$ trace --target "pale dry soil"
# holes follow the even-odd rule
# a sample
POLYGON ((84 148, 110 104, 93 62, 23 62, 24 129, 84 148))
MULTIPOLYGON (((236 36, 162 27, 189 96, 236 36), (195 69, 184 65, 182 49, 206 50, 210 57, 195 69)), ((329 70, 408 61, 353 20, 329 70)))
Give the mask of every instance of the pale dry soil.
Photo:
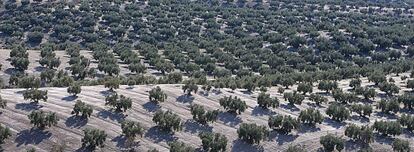
MULTIPOLYGON (((368 118, 363 118, 354 113, 351 119, 343 123, 334 122, 328 118, 321 124, 311 127, 304 125, 298 130, 288 135, 283 135, 273 131, 267 139, 258 145, 251 146, 237 139, 237 129, 241 123, 254 123, 267 126, 267 120, 270 115, 290 115, 297 118, 301 110, 311 107, 319 109, 324 114, 328 104, 324 104, 319 107, 314 105, 306 99, 302 104, 291 108, 278 92, 276 87, 269 89, 270 94, 279 98, 281 102, 281 107, 264 110, 258 107, 256 99, 259 92, 247 93, 243 90, 232 91, 227 89, 212 91, 207 95, 201 91, 191 96, 183 95, 180 84, 175 85, 159 85, 168 95, 167 101, 162 103, 158 106, 148 101, 148 91, 155 87, 155 85, 144 85, 131 87, 123 86, 115 91, 133 99, 133 107, 123 115, 112 111, 110 107, 105 106, 105 97, 108 89, 101 86, 88 86, 82 87, 82 93, 76 98, 71 96, 66 92, 66 88, 41 88, 48 91, 48 102, 41 102, 36 106, 24 100, 21 93, 24 89, 3 89, 0 94, 8 103, 6 109, 1 109, 0 123, 12 129, 13 136, 7 140, 3 147, 7 151, 21 151, 33 147, 39 151, 49 151, 54 144, 66 143, 66 151, 84 151, 81 147, 81 140, 83 136, 82 130, 86 128, 95 128, 105 130, 108 135, 104 148, 97 149, 99 151, 120 151, 130 146, 134 147, 139 151, 145 151, 155 148, 161 151, 168 151, 167 142, 175 140, 182 141, 191 146, 200 147, 202 143, 197 134, 206 130, 223 134, 229 139, 227 150, 236 152, 243 151, 283 151, 290 145, 302 145, 309 151, 320 151, 319 138, 328 133, 343 135, 346 124, 352 123, 363 124, 372 124, 375 120, 382 119, 396 120, 396 116, 379 114, 378 110, 368 118), (179 115, 183 123, 183 130, 171 135, 157 129, 156 124, 152 121, 152 117, 157 109, 170 110, 179 115), (30 112, 37 109, 56 112, 59 118, 58 125, 41 131, 33 127, 27 117, 30 112), (189 106, 193 103, 199 104, 211 110, 218 109, 224 112, 219 114, 218 121, 207 126, 202 126, 193 121, 189 106), (133 120, 139 122, 145 127, 146 131, 142 138, 137 138, 134 143, 127 145, 121 133, 120 122, 124 120, 133 120), (237 96, 246 101, 248 108, 245 112, 238 116, 225 112, 219 105, 219 99, 229 95, 237 96), (94 111, 91 118, 86 122, 70 114, 76 100, 81 100, 93 106, 94 111)), ((392 151, 391 144, 394 137, 384 137, 376 134, 375 142, 370 144, 375 151, 392 151)), ((344 137, 347 141, 345 151, 356 151, 360 148, 360 144, 344 137)), ((395 82, 402 87, 401 93, 408 90, 402 80, 394 75, 395 82)), ((413 139, 414 133, 405 132, 397 138, 408 139, 413 139)), ((342 80, 339 87, 347 91, 349 80, 342 80)), ((363 77, 363 85, 372 85, 363 77)), ((381 92, 374 102, 379 100, 383 96, 381 92)), ((315 87, 313 92, 324 94, 315 87)), ((296 90, 295 85, 286 91, 296 90)), ((330 103, 334 100, 329 95, 330 103)), ((377 103, 372 103, 375 109, 377 103)), ((410 140, 412 147, 414 142, 410 140)))

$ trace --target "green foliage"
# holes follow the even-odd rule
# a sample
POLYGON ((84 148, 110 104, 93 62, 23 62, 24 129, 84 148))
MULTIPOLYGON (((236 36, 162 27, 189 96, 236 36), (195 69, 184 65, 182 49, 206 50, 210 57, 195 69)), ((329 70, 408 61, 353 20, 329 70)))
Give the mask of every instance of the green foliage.
POLYGON ((18 87, 21 88, 39 88, 41 84, 41 80, 40 79, 33 76, 26 76, 19 78, 17 81, 18 87))
POLYGON ((125 97, 124 95, 120 95, 119 98, 117 93, 110 95, 106 97, 105 101, 105 105, 108 105, 114 107, 116 112, 125 112, 132 107, 132 99, 130 98, 125 97))
POLYGON ((181 119, 177 114, 173 113, 170 111, 169 110, 167 111, 158 110, 153 117, 152 121, 156 123, 158 127, 160 127, 162 130, 170 132, 176 131, 180 131, 182 128, 182 124, 181 119))
POLYGON ((311 93, 313 92, 313 88, 312 84, 308 83, 300 83, 299 85, 298 83, 297 91, 300 92, 301 92, 305 95, 307 93, 311 93))
POLYGON ((53 81, 53 79, 55 76, 56 75, 55 70, 49 69, 45 69, 47 70, 42 71, 40 75, 40 79, 43 81, 46 81, 48 83, 53 81))
POLYGON ((352 87, 354 89, 361 86, 362 81, 359 79, 352 79, 349 84, 349 87, 352 87))
POLYGON ((414 89, 414 80, 408 80, 407 83, 407 88, 414 89))
POLYGON ((394 112, 392 113, 397 113, 400 109, 400 104, 397 100, 393 98, 393 99, 384 100, 384 99, 379 102, 377 106, 378 109, 381 109, 382 112, 387 113, 394 112))
POLYGON ((132 72, 134 72, 140 74, 145 73, 146 69, 147 68, 143 65, 139 63, 131 63, 130 65, 129 63, 128 69, 132 72))
POLYGON ((7 105, 7 100, 2 99, 1 95, 0 98, 0 108, 5 109, 7 105))
POLYGON ((336 101, 342 103, 352 103, 357 102, 361 99, 354 93, 348 93, 344 92, 340 89, 336 89, 332 91, 332 96, 335 100, 336 101))
POLYGON ((398 119, 398 122, 403 126, 407 127, 407 130, 412 131, 414 131, 414 116, 411 116, 406 114, 402 114, 398 119))
POLYGON ((344 121, 350 117, 350 113, 348 109, 345 106, 337 104, 331 104, 326 111, 326 114, 334 120, 337 121, 341 122, 344 121))
POLYGON ((299 115, 298 120, 302 122, 302 123, 306 123, 311 125, 315 125, 317 123, 321 124, 323 122, 324 118, 324 116, 319 112, 321 111, 312 108, 308 108, 308 109, 301 111, 299 115))
POLYGON ((285 77, 280 80, 280 83, 283 87, 284 85, 287 90, 289 87, 290 86, 296 83, 295 82, 291 77, 285 77))
POLYGON ((203 132, 198 135, 199 137, 202 141, 202 146, 203 150, 211 152, 225 152, 228 140, 226 136, 218 133, 204 132, 203 132))
POLYGON ((13 47, 10 53, 10 64, 15 67, 16 70, 21 71, 27 70, 28 68, 29 62, 30 64, 28 57, 28 53, 25 47, 21 45, 18 45, 13 47))
POLYGON ((332 134, 328 134, 326 135, 321 137, 320 140, 320 145, 321 143, 325 150, 325 151, 330 152, 334 151, 336 149, 338 151, 342 151, 340 150, 344 149, 345 143, 344 139, 343 139, 332 134))
POLYGON ((118 89, 120 84, 120 79, 116 77, 106 77, 104 81, 104 84, 105 88, 109 88, 110 91, 113 91, 114 89, 118 89))
POLYGON ((81 117, 86 119, 91 116, 92 112, 93 114, 93 109, 91 105, 85 104, 87 103, 80 101, 82 100, 77 100, 71 113, 72 114, 76 114, 74 115, 78 116, 80 112, 81 113, 81 117))
POLYGON ((56 113, 49 112, 47 113, 41 110, 36 110, 38 111, 32 111, 28 116, 29 119, 31 124, 32 124, 36 127, 41 128, 39 129, 43 129, 46 127, 56 126, 59 120, 56 114, 56 113))
POLYGON ((219 100, 220 106, 221 106, 226 110, 229 112, 233 113, 240 114, 246 110, 248 108, 245 101, 243 101, 239 98, 236 96, 231 96, 227 97, 227 96, 220 99, 219 100))
POLYGON ((187 93, 187 95, 191 95, 191 92, 197 93, 198 89, 198 87, 194 80, 192 79, 187 81, 186 81, 184 85, 182 87, 182 91, 183 89, 184 93, 187 93))
POLYGON ((290 133, 293 129, 298 129, 300 124, 299 120, 295 119, 290 116, 286 116, 276 115, 278 116, 273 116, 269 117, 268 122, 268 126, 272 129, 281 131, 281 132, 286 134, 290 133))
POLYGON ((358 140, 366 144, 368 144, 374 141, 374 137, 373 130, 371 127, 367 126, 362 126, 360 127, 354 124, 350 124, 352 125, 347 126, 345 130, 345 136, 346 136, 354 140, 358 140))
POLYGON ((396 138, 392 144, 392 147, 394 151, 399 152, 410 152, 410 145, 409 141, 405 140, 397 139, 396 138))
POLYGON ((74 95, 72 96, 77 96, 77 93, 78 95, 81 91, 81 86, 77 83, 73 83, 72 85, 67 88, 67 91, 68 93, 74 95))
POLYGON ((261 93, 260 93, 257 99, 257 101, 260 107, 265 108, 263 109, 268 109, 270 107, 275 108, 279 106, 279 101, 276 97, 272 98, 271 99, 270 94, 267 94, 263 92, 261 93))
POLYGON ((191 105, 191 114, 193 115, 193 119, 197 122, 203 125, 205 125, 209 122, 215 122, 217 119, 219 112, 219 110, 206 111, 203 106, 195 104, 191 105))
POLYGON ((323 95, 315 94, 310 94, 309 99, 310 100, 316 103, 317 106, 318 104, 318 107, 321 103, 325 103, 329 101, 328 100, 327 98, 322 96, 323 95))
POLYGON ((172 152, 195 152, 195 148, 188 146, 184 143, 182 142, 176 141, 172 141, 174 142, 169 142, 168 144, 170 148, 169 151, 172 152))
MULTIPOLYGON (((3 144, 5 141, 7 139, 12 135, 11 132, 10 128, 6 127, 7 126, 0 125, 0 144, 3 144)), ((1 150, 1 145, 0 148, 1 150)))
POLYGON ((90 129, 88 128, 83 130, 84 134, 84 136, 81 141, 82 143, 82 147, 87 147, 93 150, 97 147, 103 148, 105 145, 105 143, 107 135, 105 132, 106 131, 95 129, 90 129))
POLYGON ((393 96, 391 95, 398 93, 400 89, 400 88, 393 83, 383 82, 384 83, 380 83, 379 86, 380 90, 384 92, 389 96, 393 96))
POLYGON ((304 95, 298 94, 295 90, 292 94, 292 92, 287 92, 283 94, 284 99, 289 102, 290 105, 292 105, 296 104, 301 105, 303 100, 304 100, 305 96, 304 98, 304 95))
POLYGON ((256 124, 241 123, 237 131, 238 135, 238 138, 250 144, 259 144, 261 140, 263 140, 268 137, 269 133, 268 129, 264 126, 260 126, 256 124))
POLYGON ((375 121, 373 127, 377 132, 381 133, 386 136, 388 135, 392 135, 394 136, 396 135, 400 135, 402 132, 402 127, 400 123, 396 121, 384 121, 380 120, 382 121, 375 121))
POLYGON ((149 93, 149 99, 150 101, 155 103, 158 104, 160 102, 164 102, 167 98, 168 97, 166 93, 163 92, 159 86, 157 86, 157 87, 150 90, 149 93))
POLYGON ((144 129, 140 123, 139 122, 129 121, 124 121, 120 123, 122 124, 121 125, 122 133, 129 141, 133 141, 136 137, 138 135, 142 136, 144 133, 144 129))
POLYGON ((356 94, 364 96, 364 97, 367 101, 369 98, 376 98, 374 97, 378 94, 377 93, 374 88, 362 87, 358 87, 354 89, 354 91, 356 94))
POLYGON ((350 109, 351 111, 356 113, 360 115, 361 116, 370 116, 373 111, 373 109, 371 105, 367 104, 355 104, 351 105, 350 109))
POLYGON ((47 90, 45 91, 44 91, 37 89, 30 89, 23 92, 24 101, 25 100, 30 100, 35 103, 37 103, 41 100, 44 100, 42 101, 46 102, 48 98, 47 94, 47 90))
POLYGON ((399 103, 403 103, 404 107, 405 108, 411 110, 414 108, 414 96, 413 94, 409 94, 408 93, 404 94, 400 96, 399 95, 397 99, 399 103))
POLYGON ((289 145, 289 147, 283 152, 306 152, 306 150, 302 147, 298 145, 289 145))
POLYGON ((382 83, 386 82, 386 76, 381 72, 376 72, 378 71, 374 72, 370 75, 369 74, 368 79, 370 82, 374 82, 376 86, 377 85, 380 83, 382 83))
POLYGON ((331 81, 323 80, 321 81, 320 81, 318 85, 318 89, 323 90, 325 90, 327 93, 332 90, 337 88, 338 86, 337 82, 335 81, 331 81))

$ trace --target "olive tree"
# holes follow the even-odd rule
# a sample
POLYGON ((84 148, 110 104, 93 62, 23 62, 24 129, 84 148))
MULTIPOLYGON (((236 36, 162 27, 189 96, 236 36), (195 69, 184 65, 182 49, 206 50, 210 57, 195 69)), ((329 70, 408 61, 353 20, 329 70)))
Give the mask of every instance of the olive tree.
POLYGON ((110 91, 113 91, 114 89, 118 89, 120 84, 120 82, 119 78, 115 77, 106 77, 104 81, 104 84, 105 88, 109 88, 110 91))
POLYGON ((154 115, 152 121, 156 123, 158 127, 159 127, 163 130, 168 132, 179 131, 182 129, 182 125, 181 118, 176 114, 171 111, 166 111, 158 110, 154 115))
POLYGON ((213 152, 225 152, 226 150, 228 140, 226 136, 219 133, 203 132, 198 135, 202 142, 202 146, 203 150, 213 152))
POLYGON ((68 87, 67 90, 68 93, 74 95, 72 96, 77 96, 77 93, 78 95, 81 91, 81 87, 78 83, 74 83, 68 87))
POLYGON ((29 100, 35 103, 37 103, 41 100, 44 100, 42 101, 46 102, 48 98, 47 93, 48 93, 47 90, 45 91, 37 89, 28 89, 30 90, 25 90, 23 93, 24 100, 29 100))
POLYGON ((219 100, 220 106, 221 106, 226 110, 229 112, 233 113, 240 114, 246 110, 247 108, 246 102, 241 100, 241 99, 236 96, 231 96, 227 97, 227 96, 220 99, 219 100))
POLYGON ((264 109, 268 109, 270 107, 275 108, 279 106, 279 102, 278 98, 275 97, 273 98, 270 97, 270 94, 267 94, 263 92, 261 92, 258 97, 257 99, 258 105, 264 109))
POLYGON ((172 141, 174 142, 170 142, 168 143, 169 149, 170 152, 195 152, 195 148, 191 147, 192 146, 187 146, 185 143, 177 141, 172 141))
POLYGON ((373 109, 371 105, 356 104, 352 104, 350 108, 351 111, 356 113, 360 115, 361 116, 370 116, 373 111, 373 109))
POLYGON ((350 113, 348 109, 345 106, 337 104, 331 104, 326 111, 326 114, 332 118, 333 120, 341 122, 349 118, 350 117, 350 113))
POLYGON ((323 95, 315 94, 312 93, 311 95, 310 93, 309 100, 315 102, 315 104, 319 106, 321 103, 325 103, 329 101, 328 100, 327 98, 322 96, 323 95))
POLYGON ((297 90, 298 92, 302 92, 304 96, 306 93, 312 93, 313 91, 313 87, 311 83, 300 83, 299 85, 298 83, 297 90))
MULTIPOLYGON (((0 125, 0 144, 3 144, 5 141, 7 139, 12 135, 11 132, 10 128, 6 127, 7 126, 0 125)), ((1 150, 1 145, 0 148, 1 150)))
POLYGON ((410 145, 409 141, 405 140, 397 139, 396 138, 392 144, 392 147, 394 151, 399 152, 410 152, 411 148, 410 150, 410 145))
POLYGON ((300 124, 299 120, 295 119, 290 116, 286 116, 276 115, 278 116, 273 116, 269 117, 268 121, 268 125, 271 129, 280 131, 283 133, 287 134, 291 132, 291 130, 300 128, 299 127, 299 123, 300 124))
POLYGON ((344 149, 345 143, 344 139, 343 139, 340 137, 336 136, 332 134, 327 134, 327 135, 320 137, 320 144, 324 147, 325 151, 330 152, 334 151, 336 149, 338 151, 340 151, 344 149))
POLYGON ((380 120, 382 121, 375 121, 373 126, 374 130, 375 130, 380 133, 386 136, 389 135, 394 135, 392 136, 400 135, 402 132, 402 127, 400 123, 396 121, 386 121, 380 120))
POLYGON ((299 115, 298 120, 302 122, 307 124, 314 125, 317 123, 321 124, 324 119, 324 116, 319 112, 321 111, 312 108, 308 108, 308 109, 301 111, 299 115))
POLYGON ((325 92, 327 93, 332 90, 337 88, 338 86, 337 82, 335 81, 331 81, 324 80, 320 81, 318 85, 318 89, 323 90, 327 91, 325 92))
POLYGON ((81 117, 86 119, 91 116, 92 112, 93 114, 93 109, 91 105, 87 104, 86 103, 81 101, 82 100, 77 100, 75 104, 71 113, 71 114, 75 114, 75 116, 78 116, 81 112, 81 117))
POLYGON ((374 136, 372 127, 366 126, 361 126, 361 127, 354 124, 350 124, 352 125, 348 125, 345 130, 345 136, 346 136, 356 141, 357 140, 358 140, 366 144, 368 144, 374 141, 374 136))
POLYGON ((304 98, 304 95, 298 94, 295 90, 292 94, 292 92, 287 92, 283 94, 284 99, 289 102, 290 105, 292 105, 296 104, 301 105, 303 100, 304 100, 305 96, 304 98))
POLYGON ((158 104, 160 102, 164 102, 167 98, 167 94, 163 92, 159 86, 157 86, 157 87, 150 90, 149 93, 149 99, 150 101, 155 103, 158 104))
POLYGON ((105 143, 107 135, 105 132, 105 131, 97 129, 91 129, 87 128, 83 130, 84 134, 83 138, 81 139, 82 145, 82 147, 87 147, 93 150, 97 147, 103 148, 105 145, 105 143))
POLYGON ((138 135, 142 137, 143 133, 144 133, 144 129, 140 123, 139 122, 129 121, 125 121, 121 122, 121 127, 123 136, 125 136, 129 141, 133 141, 136 137, 138 135))
POLYGON ((193 104, 192 106, 191 104, 191 109, 190 109, 192 116, 193 114, 193 119, 197 122, 203 125, 205 125, 209 122, 215 122, 217 120, 219 112, 219 110, 216 110, 206 111, 203 106, 197 104, 193 104))
POLYGON ((45 129, 45 127, 47 127, 56 126, 59 120, 56 114, 56 113, 49 112, 47 113, 41 110, 35 110, 37 111, 32 111, 28 116, 29 119, 31 124, 32 124, 36 127, 40 128, 41 129, 45 129))
POLYGON ((398 122, 403 126, 407 127, 408 132, 409 131, 413 131, 414 129, 414 116, 411 116, 406 114, 402 114, 398 119, 398 122))
POLYGON ((132 107, 132 99, 124 96, 125 95, 120 95, 118 99, 118 94, 115 93, 115 94, 107 96, 105 100, 105 105, 108 105, 114 107, 116 112, 124 112, 132 107))
POLYGON ((182 91, 183 89, 184 93, 187 93, 187 95, 191 96, 191 92, 197 93, 198 87, 196 83, 195 84, 195 80, 191 79, 193 80, 189 80, 185 82, 184 86, 182 86, 182 91))
POLYGON ((238 135, 238 138, 248 143, 249 144, 259 144, 261 140, 263 140, 268 137, 269 133, 268 129, 264 126, 261 126, 253 123, 251 124, 245 123, 241 123, 237 131, 238 135))

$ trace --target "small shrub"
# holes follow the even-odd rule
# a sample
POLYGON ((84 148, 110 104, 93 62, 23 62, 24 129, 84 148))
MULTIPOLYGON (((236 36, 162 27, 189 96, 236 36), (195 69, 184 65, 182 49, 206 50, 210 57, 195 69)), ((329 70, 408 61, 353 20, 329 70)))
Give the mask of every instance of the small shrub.
POLYGON ((221 134, 217 133, 205 132, 203 132, 199 134, 199 137, 202 141, 202 146, 203 150, 213 152, 225 152, 228 140, 227 137, 221 134))
POLYGON ((167 98, 167 94, 163 92, 159 86, 155 87, 157 88, 153 88, 153 89, 149 91, 149 99, 150 101, 155 103, 158 104, 160 102, 164 102, 167 98))
POLYGON ((78 116, 80 112, 81 113, 81 117, 86 119, 91 116, 91 115, 93 112, 92 106, 85 103, 80 100, 76 100, 78 101, 76 102, 72 111, 71 114, 76 114, 74 115, 78 116))

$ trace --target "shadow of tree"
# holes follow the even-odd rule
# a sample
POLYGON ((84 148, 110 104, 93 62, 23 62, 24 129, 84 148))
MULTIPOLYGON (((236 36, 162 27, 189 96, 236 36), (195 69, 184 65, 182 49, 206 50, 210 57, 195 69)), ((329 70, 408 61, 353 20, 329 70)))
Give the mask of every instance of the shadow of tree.
POLYGON ((116 146, 119 148, 121 149, 119 150, 125 151, 129 151, 135 148, 135 147, 139 147, 140 143, 141 142, 129 141, 128 141, 126 137, 121 135, 120 135, 116 137, 111 140, 112 142, 116 142, 116 146))
POLYGON ((115 93, 114 91, 106 90, 102 91, 100 91, 100 94, 106 97, 107 96, 111 95, 115 93))
POLYGON ((212 132, 213 127, 206 125, 202 125, 192 120, 187 120, 184 124, 184 129, 185 127, 184 131, 192 133, 207 132, 212 132))
POLYGON ((237 139, 233 141, 233 145, 231 149, 231 152, 264 152, 264 148, 260 145, 252 145, 245 142, 239 139, 237 139))
POLYGON ((287 143, 292 142, 298 137, 299 137, 299 135, 295 135, 287 134, 288 135, 284 134, 280 134, 280 132, 277 136, 276 141, 278 144, 278 145, 282 145, 287 143))
POLYGON ((281 104, 280 107, 291 111, 293 112, 295 111, 299 111, 301 110, 294 105, 286 104, 281 104))
POLYGON ((326 119, 322 122, 328 125, 338 129, 339 128, 340 128, 345 125, 347 124, 343 122, 340 122, 333 120, 329 118, 324 118, 326 119))
POLYGON ((27 129, 17 133, 17 138, 16 136, 15 142, 17 143, 17 147, 24 145, 32 144, 36 145, 40 143, 44 140, 50 138, 52 134, 50 132, 41 130, 42 129, 34 128, 30 128, 32 129, 27 129))
POLYGON ((185 95, 182 95, 176 98, 176 101, 183 103, 189 103, 193 102, 194 98, 193 96, 188 96, 187 94, 183 94, 185 95))
POLYGON ((232 127, 233 127, 241 123, 242 123, 242 119, 235 114, 234 114, 227 112, 220 112, 218 116, 218 120, 222 121, 223 123, 232 127))
POLYGON ((252 95, 253 93, 253 92, 245 90, 241 90, 243 91, 239 91, 242 92, 244 94, 248 95, 252 95))
POLYGON ((173 141, 177 139, 177 137, 174 137, 173 134, 164 131, 160 129, 156 126, 154 126, 147 130, 145 134, 145 138, 148 138, 152 140, 156 143, 163 142, 163 141, 168 142, 173 141))
POLYGON ((374 138, 375 142, 382 144, 388 144, 388 145, 392 144, 393 140, 394 141, 392 137, 388 136, 385 136, 377 133, 373 135, 376 137, 374 138))
POLYGON ((15 105, 15 109, 17 109, 27 111, 37 110, 43 107, 43 106, 33 102, 29 103, 19 103, 15 105))
POLYGON ((263 109, 262 107, 258 106, 257 106, 253 108, 252 113, 253 116, 259 116, 268 115, 272 115, 277 114, 269 109, 263 109))
POLYGON ((377 112, 379 113, 374 114, 379 117, 384 117, 388 119, 397 119, 398 117, 394 114, 387 113, 381 112, 377 112))
POLYGON ((160 109, 160 106, 150 101, 146 103, 141 106, 149 112, 155 112, 160 109))
POLYGON ((361 116, 360 116, 355 115, 351 116, 351 119, 355 121, 358 121, 362 123, 366 123, 370 121, 369 118, 361 116))
POLYGON ((35 69, 36 72, 41 72, 47 69, 47 68, 42 66, 39 66, 35 67, 35 69))
POLYGON ((62 100, 67 101, 73 101, 77 99, 79 97, 75 96, 70 95, 72 96, 67 96, 63 98, 62 99, 62 100))
POLYGON ((104 119, 108 119, 109 118, 110 120, 120 122, 124 120, 126 116, 127 115, 125 115, 122 113, 118 113, 106 110, 101 110, 103 111, 98 112, 97 116, 104 119))
POLYGON ((310 125, 306 124, 302 124, 304 125, 301 125, 300 129, 298 129, 299 134, 300 133, 313 132, 317 132, 321 130, 321 129, 315 126, 310 125))
POLYGON ((88 119, 82 118, 83 117, 72 115, 74 116, 69 117, 65 122, 66 127, 71 127, 78 128, 82 127, 86 125, 88 121, 88 119))

